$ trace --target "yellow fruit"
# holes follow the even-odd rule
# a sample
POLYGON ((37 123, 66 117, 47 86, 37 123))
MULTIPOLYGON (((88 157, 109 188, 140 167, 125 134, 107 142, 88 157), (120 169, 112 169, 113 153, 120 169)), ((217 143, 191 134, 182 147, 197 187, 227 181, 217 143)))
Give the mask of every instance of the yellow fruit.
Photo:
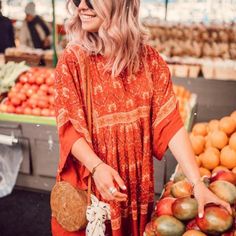
POLYGON ((236 167, 236 152, 233 148, 232 150, 229 146, 224 147, 221 151, 220 159, 221 165, 222 165, 228 168, 229 169, 234 169, 232 168, 236 167))

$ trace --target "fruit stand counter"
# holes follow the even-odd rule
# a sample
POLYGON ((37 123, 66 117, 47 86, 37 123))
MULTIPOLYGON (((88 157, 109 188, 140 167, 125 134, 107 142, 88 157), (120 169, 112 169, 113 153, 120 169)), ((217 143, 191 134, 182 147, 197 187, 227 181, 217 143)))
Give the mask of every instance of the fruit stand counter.
POLYGON ((13 136, 18 140, 22 147, 23 155, 23 160, 18 178, 16 184, 17 186, 31 188, 45 190, 50 190, 54 183, 57 170, 58 159, 59 155, 59 148, 57 132, 55 118, 50 118, 31 116, 22 115, 6 114, 0 113, 0 134, 11 136, 13 136))

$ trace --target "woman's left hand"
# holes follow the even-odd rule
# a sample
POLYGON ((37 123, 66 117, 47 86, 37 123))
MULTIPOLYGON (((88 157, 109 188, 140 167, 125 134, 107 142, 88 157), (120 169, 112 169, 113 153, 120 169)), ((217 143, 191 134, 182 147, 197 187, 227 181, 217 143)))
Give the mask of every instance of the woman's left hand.
POLYGON ((193 192, 194 190, 194 195, 196 199, 198 202, 198 214, 200 218, 202 218, 204 214, 204 206, 209 203, 213 203, 217 205, 220 205, 227 209, 230 214, 232 214, 232 210, 229 203, 228 203, 224 201, 219 198, 207 188, 203 182, 198 182, 194 187, 193 192))

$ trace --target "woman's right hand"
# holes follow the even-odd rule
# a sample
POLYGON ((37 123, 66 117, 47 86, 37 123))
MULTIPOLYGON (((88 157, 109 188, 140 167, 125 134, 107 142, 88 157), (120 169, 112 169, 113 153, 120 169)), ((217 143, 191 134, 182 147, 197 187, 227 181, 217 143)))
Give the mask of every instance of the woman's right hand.
POLYGON ((104 163, 103 163, 97 167, 96 170, 93 175, 93 178, 97 188, 104 200, 108 200, 109 201, 113 200, 121 202, 122 201, 126 201, 127 199, 127 194, 121 193, 120 190, 115 187, 115 186, 119 186, 120 189, 125 190, 126 190, 126 187, 118 172, 108 165, 104 163))

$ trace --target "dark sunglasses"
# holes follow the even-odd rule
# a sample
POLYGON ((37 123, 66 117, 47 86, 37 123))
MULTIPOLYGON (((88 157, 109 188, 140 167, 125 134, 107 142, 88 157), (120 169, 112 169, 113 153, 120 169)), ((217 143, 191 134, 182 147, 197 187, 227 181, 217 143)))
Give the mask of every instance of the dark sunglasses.
MULTIPOLYGON (((87 8, 93 9, 92 2, 92 0, 86 0, 86 5, 89 7, 87 8)), ((82 0, 73 0, 73 2, 77 8, 80 4, 82 2, 80 1, 82 0)))

